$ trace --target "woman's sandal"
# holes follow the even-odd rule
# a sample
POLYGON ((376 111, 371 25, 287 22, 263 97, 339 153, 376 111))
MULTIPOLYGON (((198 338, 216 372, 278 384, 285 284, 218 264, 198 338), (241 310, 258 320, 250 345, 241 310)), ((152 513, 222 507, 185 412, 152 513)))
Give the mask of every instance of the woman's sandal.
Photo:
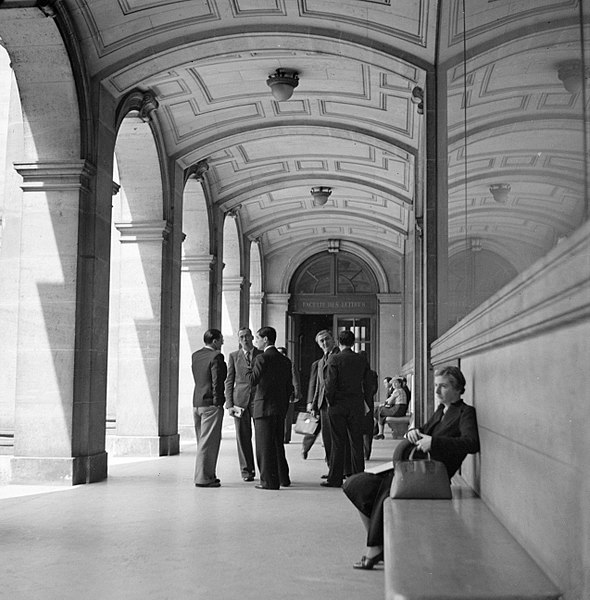
POLYGON ((362 556, 361 560, 353 564, 353 568, 357 569, 368 570, 372 570, 375 565, 383 560, 384 555, 382 550, 380 553, 373 557, 362 556))

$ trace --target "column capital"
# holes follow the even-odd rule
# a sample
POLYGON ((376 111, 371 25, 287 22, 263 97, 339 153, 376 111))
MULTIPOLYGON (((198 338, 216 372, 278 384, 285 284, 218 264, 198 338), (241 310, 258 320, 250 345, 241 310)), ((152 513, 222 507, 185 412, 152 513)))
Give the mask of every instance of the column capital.
POLYGON ((223 277, 223 291, 242 291, 245 281, 245 277, 223 277))
POLYGON ((84 160, 75 160, 73 161, 55 161, 24 163, 16 162, 13 166, 23 179, 21 188, 24 192, 80 190, 88 191, 90 179, 96 174, 95 166, 84 160))
POLYGON ((216 257, 211 254, 205 254, 201 255, 185 256, 182 259, 181 270, 185 272, 208 271, 212 269, 216 263, 216 257))
POLYGON ((263 297, 267 304, 280 305, 284 305, 285 307, 288 305, 288 301, 291 295, 287 293, 265 293, 263 297))
POLYGON ((147 221, 143 222, 119 223, 114 224, 121 237, 120 239, 121 243, 133 243, 151 241, 161 241, 169 236, 171 228, 170 224, 166 221, 147 221))

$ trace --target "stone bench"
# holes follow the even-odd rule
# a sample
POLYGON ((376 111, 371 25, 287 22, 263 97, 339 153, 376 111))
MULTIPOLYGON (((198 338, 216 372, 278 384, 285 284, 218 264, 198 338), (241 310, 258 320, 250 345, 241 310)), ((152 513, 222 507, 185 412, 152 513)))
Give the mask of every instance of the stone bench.
POLYGON ((558 600, 561 596, 560 592, 475 493, 466 485, 453 485, 453 500, 398 500, 386 499, 384 505, 384 563, 386 600, 484 600, 558 600))
POLYGON ((389 427, 391 429, 393 438, 396 439, 402 439, 404 435, 408 430, 411 419, 411 415, 407 415, 400 417, 386 417, 385 422, 389 427))

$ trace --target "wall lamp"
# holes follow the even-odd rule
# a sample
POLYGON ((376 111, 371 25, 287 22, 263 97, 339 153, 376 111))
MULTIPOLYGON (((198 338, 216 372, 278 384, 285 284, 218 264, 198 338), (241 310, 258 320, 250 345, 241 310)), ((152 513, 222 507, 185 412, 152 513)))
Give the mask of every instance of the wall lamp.
POLYGON ((424 91, 420 86, 416 86, 412 89, 411 102, 417 105, 417 114, 422 115, 424 114, 424 91))
POLYGON ((490 184, 489 190, 494 200, 499 203, 503 204, 507 202, 509 191, 510 193, 511 188, 510 184, 504 183, 499 183, 495 184, 490 184))
POLYGON ((578 60, 570 60, 560 63, 558 66, 558 77, 562 82, 565 89, 571 94, 575 94, 580 91, 589 75, 589 70, 584 68, 582 61, 578 60))

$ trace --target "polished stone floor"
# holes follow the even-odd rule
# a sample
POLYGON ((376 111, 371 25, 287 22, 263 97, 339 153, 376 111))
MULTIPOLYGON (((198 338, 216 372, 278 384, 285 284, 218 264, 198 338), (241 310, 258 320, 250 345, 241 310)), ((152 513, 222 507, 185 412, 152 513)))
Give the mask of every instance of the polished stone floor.
MULTIPOLYGON (((340 489, 320 488, 321 474, 325 472, 323 449, 318 441, 305 462, 300 455, 300 436, 294 433, 291 443, 286 446, 293 486, 279 491, 260 491, 241 480, 237 462, 232 423, 226 423, 217 471, 223 486, 216 489, 196 489, 191 481, 195 455, 194 442, 183 443, 180 456, 151 459, 110 459, 109 478, 105 482, 72 487, 0 486, 0 559, 3 574, 0 586, 0 598, 14 600, 201 599, 226 600, 295 599, 318 600, 347 599, 375 600, 384 598, 384 580, 382 566, 371 572, 353 570, 350 565, 362 555, 365 533, 357 514, 340 489)), ((390 438, 375 442, 371 465, 390 460, 395 442, 390 438)))

